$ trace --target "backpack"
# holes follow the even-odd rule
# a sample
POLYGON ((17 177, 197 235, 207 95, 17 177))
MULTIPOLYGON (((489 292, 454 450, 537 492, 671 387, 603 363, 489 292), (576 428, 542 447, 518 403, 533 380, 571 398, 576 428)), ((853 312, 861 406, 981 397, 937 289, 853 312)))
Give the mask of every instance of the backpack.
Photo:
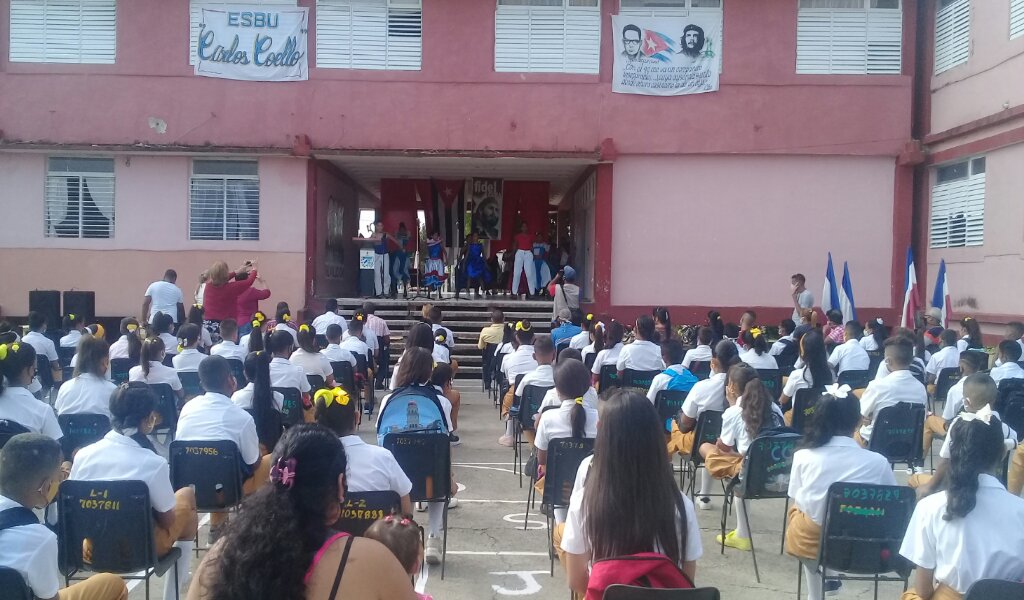
POLYGON ((0 531, 16 527, 36 524, 38 525, 39 521, 33 511, 22 506, 17 506, 1 511, 0 512, 0 531))
POLYGON ((688 369, 683 368, 681 372, 677 372, 667 368, 662 374, 670 376, 666 389, 673 391, 689 392, 695 384, 699 381, 696 376, 691 373, 688 369))
POLYGON ((385 435, 389 433, 450 433, 450 428, 436 390, 431 386, 411 385, 399 389, 394 392, 380 411, 377 426, 378 444, 382 446, 385 435))
POLYGON ((601 600, 607 587, 619 584, 655 589, 694 589, 693 583, 667 555, 653 552, 645 552, 631 555, 610 558, 597 561, 592 566, 588 582, 585 600, 601 600))

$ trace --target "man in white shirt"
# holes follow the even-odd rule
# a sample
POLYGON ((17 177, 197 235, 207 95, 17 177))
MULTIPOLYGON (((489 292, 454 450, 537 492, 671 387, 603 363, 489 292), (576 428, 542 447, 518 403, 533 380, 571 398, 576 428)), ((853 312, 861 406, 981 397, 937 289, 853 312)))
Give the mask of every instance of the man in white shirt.
POLYGON ((864 422, 858 434, 863 446, 867 447, 872 434, 874 419, 882 409, 903 402, 926 405, 928 395, 925 388, 909 369, 914 355, 914 347, 911 341, 902 337, 895 337, 885 343, 885 361, 890 373, 886 378, 873 380, 867 387, 860 400, 861 412, 864 422))
POLYGON ((769 350, 769 354, 773 356, 778 356, 786 351, 790 346, 796 343, 793 335, 796 325, 792 319, 784 319, 780 322, 779 329, 780 338, 774 342, 769 350))
POLYGON ((803 274, 798 273, 791 276, 791 295, 794 308, 792 316, 793 321, 797 323, 800 322, 800 313, 805 309, 811 309, 814 305, 814 298, 812 293, 806 289, 806 279, 803 274))
POLYGON ((858 321, 851 321, 846 324, 844 331, 844 343, 833 349, 828 361, 839 376, 846 371, 867 371, 870 366, 870 358, 859 342, 860 338, 863 334, 863 327, 858 321))
POLYGON ((169 268, 165 273, 163 279, 150 284, 146 291, 141 313, 150 323, 157 312, 162 312, 172 317, 173 322, 177 324, 184 315, 183 296, 182 291, 175 284, 177 275, 175 270, 169 268))
POLYGON ((377 389, 382 390, 387 389, 384 383, 390 367, 390 355, 391 331, 385 320, 375 315, 376 307, 374 303, 368 301, 363 304, 362 312, 365 316, 364 333, 374 336, 374 344, 370 346, 376 360, 375 384, 377 389))
POLYGON ((246 347, 241 346, 237 343, 238 329, 237 322, 233 319, 223 319, 220 325, 220 334, 223 341, 211 347, 210 354, 214 356, 222 356, 227 359, 232 360, 238 360, 244 363, 248 353, 246 347))
POLYGON ((331 324, 326 331, 326 337, 329 345, 320 352, 331 362, 347 362, 355 369, 357 362, 355 357, 351 351, 345 349, 340 346, 343 334, 341 326, 337 324, 331 324))
POLYGON ((1021 349, 1015 340, 1003 340, 998 347, 999 365, 991 369, 990 374, 997 385, 1004 379, 1024 379, 1024 371, 1018 363, 1021 358, 1021 349))
POLYGON ((958 350, 956 332, 947 328, 940 336, 941 346, 939 351, 932 355, 925 368, 926 380, 929 385, 934 384, 939 373, 946 368, 957 368, 959 364, 960 351, 958 350))
MULTIPOLYGON (((41 312, 31 311, 28 316, 29 331, 22 339, 23 343, 27 343, 35 349, 37 356, 45 356, 49 363, 52 379, 56 384, 62 381, 62 372, 57 352, 53 341, 44 335, 47 329, 46 317, 41 312)), ((38 372, 27 389, 35 395, 43 389, 38 372)))
POLYGON ((338 306, 336 299, 330 298, 325 303, 325 312, 317 317, 312 321, 312 325, 317 335, 326 335, 327 327, 332 324, 338 324, 343 330, 347 328, 347 324, 346 319, 337 312, 338 306))

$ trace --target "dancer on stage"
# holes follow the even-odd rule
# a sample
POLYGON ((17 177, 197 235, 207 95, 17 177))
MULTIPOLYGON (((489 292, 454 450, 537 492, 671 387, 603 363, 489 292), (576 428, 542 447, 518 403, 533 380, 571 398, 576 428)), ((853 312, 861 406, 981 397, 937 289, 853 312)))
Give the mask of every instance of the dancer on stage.
POLYGON ((423 284, 427 289, 427 297, 430 298, 432 290, 437 290, 439 300, 441 296, 441 289, 447 278, 445 271, 446 253, 441 236, 436 229, 427 242, 428 257, 425 263, 423 280, 423 284))
POLYGON ((475 299, 481 299, 480 288, 488 289, 491 283, 491 274, 487 264, 483 245, 479 240, 478 234, 474 232, 470 235, 467 246, 463 249, 462 260, 466 270, 465 283, 457 290, 456 297, 457 300, 462 289, 467 289, 467 299, 469 287, 473 289, 475 299))

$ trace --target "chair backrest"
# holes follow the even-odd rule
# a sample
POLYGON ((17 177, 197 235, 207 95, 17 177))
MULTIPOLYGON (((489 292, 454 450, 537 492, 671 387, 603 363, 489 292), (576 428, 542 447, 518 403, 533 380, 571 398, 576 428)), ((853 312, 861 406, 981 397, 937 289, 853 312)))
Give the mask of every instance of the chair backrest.
POLYGON ((656 394, 655 401, 655 407, 667 433, 672 432, 672 424, 678 416, 688 394, 686 391, 672 390, 661 390, 656 394))
POLYGON ((205 394, 205 391, 200 382, 198 371, 179 371, 177 374, 185 394, 186 399, 205 394))
POLYGON ((169 367, 173 368, 174 367, 173 363, 173 359, 174 355, 168 354, 167 354, 162 361, 162 364, 169 367))
POLYGON ((227 440, 207 441, 188 441, 176 440, 171 443, 168 454, 172 487, 176 490, 193 485, 198 511, 213 511, 226 509, 239 503, 242 498, 242 459, 235 443, 227 440))
POLYGON ((705 443, 715 443, 721 433, 723 411, 705 410, 698 415, 697 422, 694 428, 694 440, 689 462, 694 465, 698 465, 703 464, 703 458, 699 452, 700 446, 705 443))
POLYGON ((66 347, 57 345, 56 350, 57 350, 58 358, 61 367, 69 367, 71 360, 76 353, 77 349, 76 347, 66 347))
POLYGON ((493 364, 495 352, 498 346, 493 343, 488 343, 482 351, 482 366, 481 373, 490 378, 493 373, 493 364))
POLYGON ((273 387, 273 391, 279 392, 283 395, 282 408, 285 415, 285 426, 290 426, 304 422, 301 390, 297 388, 273 387))
POLYGON ((534 417, 537 413, 546 393, 553 388, 548 386, 525 385, 522 396, 520 399, 519 420, 524 430, 534 430, 534 417))
POLYGON ((560 354, 562 350, 569 347, 571 342, 571 338, 564 338, 557 343, 555 347, 556 357, 560 354))
POLYGON ((355 372, 360 374, 365 377, 368 373, 368 361, 366 356, 357 352, 352 353, 355 358, 357 363, 356 367, 355 372))
POLYGON ((588 370, 592 370, 593 365, 596 360, 597 354, 596 352, 591 352, 584 357, 584 363, 588 370))
POLYGON ((796 342, 789 340, 779 340, 783 343, 784 348, 779 354, 775 355, 777 365, 780 372, 787 375, 795 369, 795 364, 799 357, 799 348, 796 342))
POLYGON ((545 468, 545 478, 542 499, 542 504, 557 507, 568 507, 576 476, 581 462, 593 453, 594 439, 590 438, 577 439, 573 438, 557 438, 549 441, 547 457, 545 468))
POLYGON ((397 492, 391 491, 374 491, 370 492, 347 492, 341 508, 341 516, 334 526, 337 530, 346 532, 354 536, 362 536, 365 532, 374 522, 400 510, 401 506, 401 499, 397 492))
POLYGON ((158 383, 154 384, 147 384, 157 397, 157 401, 154 408, 161 418, 160 422, 153 431, 167 430, 174 431, 176 427, 178 414, 177 397, 170 385, 166 383, 158 383))
POLYGON ((656 589, 616 584, 606 588, 602 600, 721 600, 721 595, 717 588, 674 589, 656 589))
POLYGON ((64 436, 60 440, 65 457, 71 457, 76 449, 89 445, 103 438, 110 429, 110 423, 107 415, 97 414, 63 414, 56 417, 64 436))
POLYGON ((44 390, 51 388, 55 383, 52 370, 48 358, 43 354, 37 354, 36 358, 37 362, 36 369, 37 376, 44 390))
POLYGON ((1024 583, 1020 582, 1008 581, 992 579, 983 579, 975 582, 968 590, 963 600, 988 600, 992 599, 1007 600, 1024 600, 1024 583))
POLYGON ((623 374, 621 387, 628 388, 632 388, 644 390, 649 390, 655 377, 663 372, 659 370, 653 371, 642 371, 630 369, 626 369, 623 374))
POLYGON ((14 436, 23 433, 28 433, 31 431, 21 424, 9 419, 0 419, 0 449, 14 436))
POLYGON ((350 362, 344 361, 332 361, 331 365, 336 383, 342 387, 346 392, 355 393, 355 388, 354 370, 350 362))
POLYGON ((898 554, 916 501, 914 491, 908 487, 836 482, 828 490, 826 515, 821 531, 819 559, 823 567, 856 574, 878 574, 892 572, 909 573, 910 565, 898 554))
POLYGON ((622 383, 619 381, 616 364, 606 364, 601 367, 599 377, 599 391, 603 394, 612 389, 619 387, 622 383))
POLYGON ((310 386, 312 391, 309 393, 314 393, 319 390, 326 388, 326 382, 323 376, 317 375, 307 375, 307 380, 310 386))
POLYGON ((151 502, 147 485, 142 481, 88 481, 66 480, 60 484, 58 495, 59 524, 58 529, 59 564, 63 572, 86 569, 96 572, 126 573, 140 571, 157 563, 151 502), (83 546, 83 540, 90 540, 90 544, 83 546))
POLYGON ((848 385, 853 389, 861 389, 866 388, 871 379, 869 370, 846 370, 838 375, 837 381, 839 385, 848 385))
POLYGON ((415 501, 444 500, 451 496, 450 475, 451 471, 450 448, 450 439, 447 433, 387 433, 384 437, 382 446, 390 450, 405 473, 412 483, 410 498, 415 501))
POLYGON ((869 443, 869 449, 883 455, 892 463, 918 462, 922 454, 922 441, 925 413, 925 408, 923 404, 901 402, 895 405, 883 408, 874 418, 871 437, 869 443))
POLYGON ((816 407, 821 397, 821 389, 802 388, 796 391, 792 406, 792 417, 791 426, 797 433, 803 433, 806 426, 815 413, 816 407))
POLYGON ((232 374, 236 380, 236 384, 239 389, 247 385, 248 381, 245 372, 243 361, 233 358, 228 358, 228 363, 231 369, 232 374))
POLYGON ((34 600, 35 597, 31 589, 18 571, 9 567, 0 567, 0 598, 7 600, 34 600))
POLYGON ((781 375, 781 371, 778 369, 756 369, 759 378, 762 382, 773 398, 778 398, 782 390, 781 375))
POLYGON ((710 377, 711 371, 710 361, 692 361, 690 364, 690 370, 692 374, 698 378, 698 380, 705 380, 710 377))
POLYGON ((1024 379, 1009 378, 1001 380, 998 384, 997 398, 995 406, 993 408, 1001 414, 1007 410, 1008 405, 1017 402, 1024 402, 1024 379))
POLYGON ((868 369, 870 378, 874 378, 882 361, 884 360, 884 352, 881 350, 876 350, 874 351, 868 351, 869 359, 869 367, 868 369))
POLYGON ((135 366, 137 363, 127 358, 110 359, 110 369, 111 379, 115 384, 119 385, 128 381, 129 373, 130 369, 135 366))
POLYGON ((395 391, 385 404, 381 407, 376 425, 379 445, 383 444, 384 436, 391 433, 412 433, 416 434, 449 433, 450 427, 436 391, 432 386, 408 386, 395 391))
POLYGON ((1015 431, 1024 431, 1024 396, 1009 396, 1000 408, 998 412, 1003 423, 1004 423, 1015 431))
POLYGON ((788 488, 794 453, 801 437, 798 433, 769 433, 758 436, 748 448, 741 476, 741 495, 746 499, 781 498, 787 497, 788 488))
POLYGON ((936 386, 935 399, 941 401, 945 401, 951 387, 959 381, 961 374, 959 367, 948 367, 940 370, 936 378, 935 385, 936 386))

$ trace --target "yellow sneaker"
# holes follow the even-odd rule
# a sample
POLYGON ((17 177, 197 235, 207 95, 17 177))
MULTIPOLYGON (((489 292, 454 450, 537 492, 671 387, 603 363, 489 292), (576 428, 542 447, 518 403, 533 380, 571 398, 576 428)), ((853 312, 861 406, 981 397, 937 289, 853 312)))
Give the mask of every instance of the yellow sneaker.
MULTIPOLYGON (((741 538, 737 535, 737 531, 733 530, 726 535, 724 543, 726 547, 732 548, 743 551, 752 551, 752 544, 750 538, 741 538)), ((716 535, 716 543, 722 544, 723 543, 721 535, 716 535)))

